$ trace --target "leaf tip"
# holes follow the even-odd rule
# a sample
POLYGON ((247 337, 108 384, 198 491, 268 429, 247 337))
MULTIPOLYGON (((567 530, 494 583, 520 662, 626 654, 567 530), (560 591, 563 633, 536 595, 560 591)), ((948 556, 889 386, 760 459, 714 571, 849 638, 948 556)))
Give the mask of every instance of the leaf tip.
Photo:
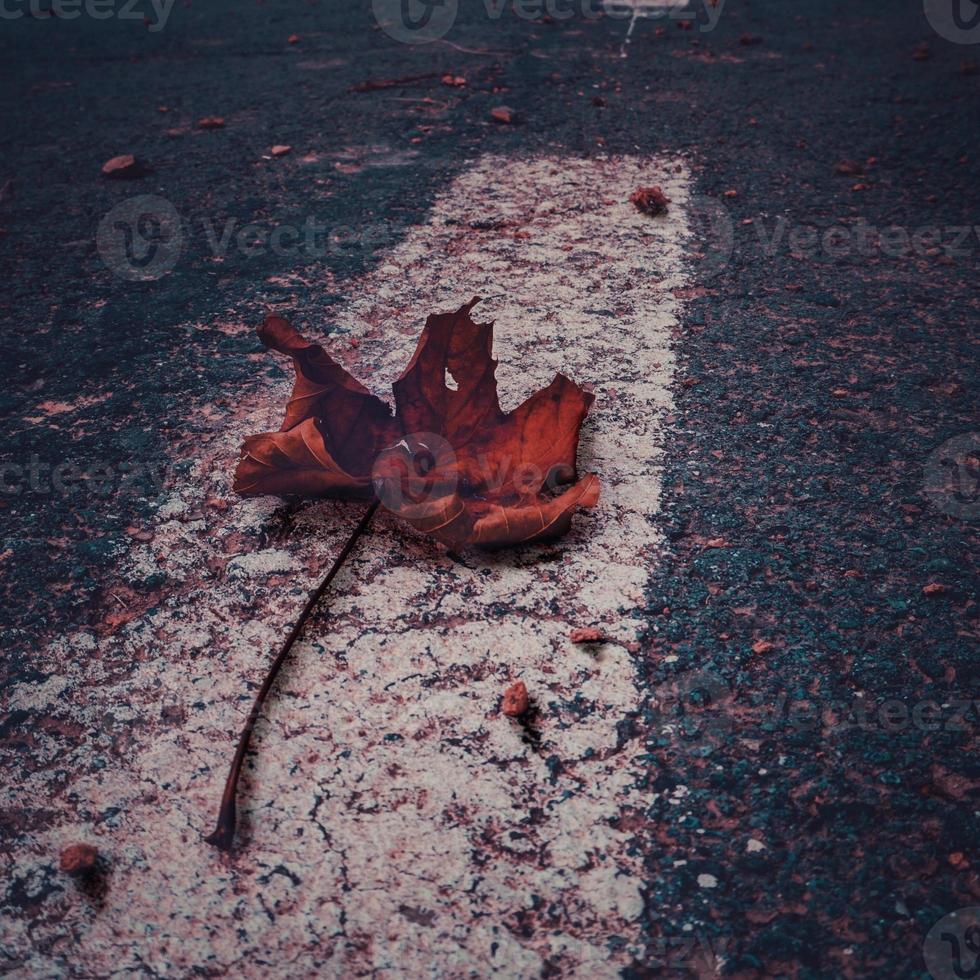
POLYGON ((276 350, 282 353, 291 354, 297 350, 309 346, 305 338, 283 317, 274 313, 269 313, 257 329, 257 333, 260 340, 266 347, 276 350))
POLYGON ((583 479, 585 486, 581 496, 578 501, 581 506, 588 508, 594 508, 598 503, 601 491, 601 482, 599 478, 596 474, 587 474, 583 479))

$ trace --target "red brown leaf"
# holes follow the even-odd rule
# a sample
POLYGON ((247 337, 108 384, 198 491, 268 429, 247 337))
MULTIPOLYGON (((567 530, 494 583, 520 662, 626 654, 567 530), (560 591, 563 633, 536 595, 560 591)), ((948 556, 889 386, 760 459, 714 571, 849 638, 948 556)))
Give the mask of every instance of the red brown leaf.
POLYGON ((307 419, 287 431, 255 435, 247 438, 243 448, 243 455, 235 475, 234 490, 243 496, 269 494, 286 497, 313 496, 362 497, 370 494, 370 476, 351 473, 331 454, 321 430, 314 419, 307 419))
POLYGON ((430 315, 411 361, 393 385, 396 413, 348 374, 318 345, 310 343, 279 316, 268 316, 258 333, 267 346, 292 358, 297 377, 280 431, 248 437, 235 477, 235 490, 242 495, 365 497, 375 493, 393 514, 452 549, 472 545, 488 548, 557 538, 568 531, 574 512, 597 504, 600 482, 593 474, 577 479, 576 460, 580 428, 594 397, 562 374, 508 414, 499 405, 492 352, 492 324, 474 322, 469 315, 477 298, 453 313, 430 315))

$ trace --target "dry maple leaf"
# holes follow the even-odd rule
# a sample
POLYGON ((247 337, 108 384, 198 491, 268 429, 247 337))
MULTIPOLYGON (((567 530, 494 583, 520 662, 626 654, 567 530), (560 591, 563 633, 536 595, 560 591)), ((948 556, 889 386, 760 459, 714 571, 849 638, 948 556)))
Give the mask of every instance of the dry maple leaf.
POLYGON ((491 547, 545 540, 567 532, 575 509, 595 506, 599 492, 599 478, 589 474, 576 482, 576 457, 580 428, 594 397, 562 374, 508 414, 500 410, 492 347, 492 323, 475 323, 469 315, 478 298, 451 314, 430 314, 410 363, 393 385, 395 413, 344 370, 318 345, 309 343, 281 317, 269 316, 258 332, 265 345, 292 357, 297 377, 280 431, 247 438, 233 487, 240 495, 323 496, 345 499, 377 496, 392 513, 453 549, 469 544, 491 547))
MULTIPOLYGON (((477 298, 453 313, 429 316, 411 361, 393 385, 395 412, 352 377, 319 346, 308 342, 280 316, 268 316, 258 333, 265 345, 293 358, 296 379, 280 431, 248 437, 233 484, 240 495, 320 496, 373 501, 315 592, 310 597, 262 683, 243 728, 224 788, 216 829, 206 840, 229 851, 235 838, 237 786, 255 721, 296 638, 380 503, 420 531, 455 549, 468 544, 491 547, 553 539, 568 530, 575 509, 596 505, 600 484, 595 474, 576 479, 576 458, 580 428, 594 397, 561 374, 511 412, 503 413, 498 402, 492 346, 492 323, 477 324, 469 317, 477 298)), ((507 692, 513 701, 518 684, 507 692)))

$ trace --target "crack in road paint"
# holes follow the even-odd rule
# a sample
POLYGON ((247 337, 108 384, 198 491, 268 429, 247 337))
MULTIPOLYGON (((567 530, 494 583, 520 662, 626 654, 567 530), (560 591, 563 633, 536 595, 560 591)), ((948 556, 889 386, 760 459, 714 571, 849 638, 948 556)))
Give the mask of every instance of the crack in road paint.
POLYGON ((80 742, 38 734, 39 771, 25 776, 19 793, 51 798, 52 818, 23 835, 9 874, 33 887, 63 842, 91 838, 110 857, 112 872, 103 908, 98 913, 69 892, 41 895, 45 915, 4 927, 7 945, 35 975, 66 964, 94 975, 140 967, 174 976, 236 960, 243 975, 259 975, 258 962, 288 963, 291 974, 534 977, 548 965, 570 975, 610 977, 642 955, 642 857, 616 819, 625 808, 644 810, 642 747, 623 732, 640 699, 634 671, 646 578, 664 543, 654 523, 673 365, 670 341, 680 302, 689 174, 679 162, 647 158, 507 158, 485 155, 439 194, 427 223, 413 229, 376 270, 348 288, 354 299, 330 312, 342 333, 326 338, 327 347, 381 395, 410 357, 424 316, 483 294, 480 319, 494 319, 501 403, 506 411, 561 370, 597 392, 581 449, 581 467, 601 474, 604 497, 558 544, 457 561, 383 515, 339 577, 326 614, 308 629, 258 730, 243 788, 241 849, 224 858, 197 837, 210 829, 236 728, 247 707, 243 678, 259 679, 279 638, 360 512, 358 507, 319 501, 297 509, 290 534, 259 551, 278 503, 266 498, 209 510, 207 500, 230 495, 230 475, 244 434, 277 426, 289 385, 283 380, 256 391, 217 445, 202 449, 186 484, 174 491, 149 544, 136 546, 120 565, 123 577, 163 569, 174 584, 172 595, 104 639, 83 632, 64 637, 39 657, 50 679, 12 691, 11 709, 65 704, 86 735, 80 742), (538 707, 534 740, 498 711, 499 693, 521 677, 538 707), (667 215, 651 220, 627 203, 632 189, 658 182, 673 202, 667 215), (614 641, 594 650, 569 643, 568 632, 582 625, 601 627, 614 641), (181 719, 167 725, 165 705, 181 719))

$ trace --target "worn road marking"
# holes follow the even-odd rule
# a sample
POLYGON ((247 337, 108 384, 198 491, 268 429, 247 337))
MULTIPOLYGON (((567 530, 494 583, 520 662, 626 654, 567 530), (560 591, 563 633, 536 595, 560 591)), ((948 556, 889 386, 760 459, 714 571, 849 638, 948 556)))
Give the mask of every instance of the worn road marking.
POLYGON ((67 962, 88 975, 148 968, 174 977, 221 963, 244 975, 539 977, 546 963, 570 976, 611 977, 642 953, 642 856, 631 849, 630 815, 644 812, 650 797, 636 782, 645 745, 624 726, 640 700, 634 668, 647 576, 663 545, 654 522, 673 364, 669 335, 676 324, 689 177, 679 163, 645 158, 517 160, 487 155, 475 162, 438 197, 427 223, 413 229, 362 282, 345 285, 352 299, 324 314, 350 333, 326 337, 325 346, 380 395, 409 359, 425 315, 485 295, 474 315, 495 320, 500 396, 505 411, 562 370, 598 395, 584 433, 580 462, 604 481, 601 504, 556 545, 455 562, 402 525, 382 516, 338 581, 330 609, 298 647, 254 741, 258 754, 244 784, 243 847, 229 860, 205 845, 233 743, 248 702, 242 678, 260 679, 271 651, 363 508, 320 501, 301 510, 288 537, 259 544, 277 504, 267 498, 214 507, 214 497, 230 498, 230 476, 243 435, 277 426, 289 388, 286 379, 254 390, 161 510, 152 543, 136 546, 121 562, 122 581, 136 582, 162 570, 170 577, 163 601, 102 642, 83 632, 67 636, 40 658, 47 682, 15 690, 12 707, 69 706, 82 735, 67 743, 40 731, 37 744, 67 784, 53 794, 50 768, 29 777, 20 791, 50 799, 60 818, 27 838, 10 872, 41 893, 51 854, 73 839, 93 840, 110 856, 113 872, 100 910, 69 892, 48 894, 46 915, 34 917, 31 936, 8 925, 6 945, 39 975, 67 962), (540 708, 535 746, 497 709, 500 691, 521 677, 540 708), (627 203, 632 189, 659 182, 673 202, 667 216, 648 219, 627 203), (599 625, 616 640, 595 652, 569 644, 571 627, 599 625))
POLYGON ((617 17, 624 11, 629 11, 629 21, 626 33, 620 49, 620 57, 625 59, 628 55, 628 50, 637 20, 647 18, 664 18, 667 11, 680 11, 685 9, 687 5, 687 0, 603 0, 603 9, 617 17))

